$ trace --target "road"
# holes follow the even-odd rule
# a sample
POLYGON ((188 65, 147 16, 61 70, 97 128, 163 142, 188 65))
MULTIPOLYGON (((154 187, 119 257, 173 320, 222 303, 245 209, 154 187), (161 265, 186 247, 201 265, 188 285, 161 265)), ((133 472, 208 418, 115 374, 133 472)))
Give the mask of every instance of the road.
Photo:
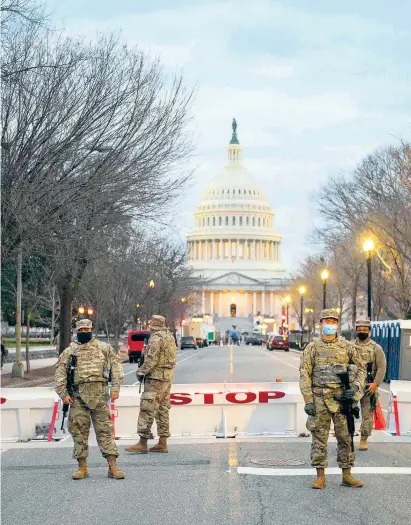
MULTIPOLYGON (((75 525, 99 525, 103 524, 136 525, 214 525, 221 522, 230 525, 340 525, 344 523, 363 525, 380 522, 386 525, 409 525, 409 498, 411 491, 411 437, 398 438, 382 433, 374 433, 369 451, 356 453, 357 476, 365 482, 363 489, 351 489, 340 486, 340 472, 336 464, 336 445, 334 437, 329 440, 329 468, 327 486, 323 491, 311 490, 312 471, 309 456, 310 438, 240 438, 224 440, 214 439, 169 439, 169 454, 128 455, 124 450, 131 442, 123 439, 117 442, 120 454, 119 465, 126 473, 126 480, 107 479, 107 469, 92 435, 89 460, 90 478, 80 481, 71 481, 74 462, 71 458, 72 446, 70 438, 57 443, 2 443, 2 525, 55 525, 65 522, 75 525)), ((233 382, 298 381, 299 356, 297 352, 267 351, 261 347, 215 347, 178 351, 175 383, 233 382)), ((126 363, 124 367, 126 384, 135 384, 135 365, 126 363)))

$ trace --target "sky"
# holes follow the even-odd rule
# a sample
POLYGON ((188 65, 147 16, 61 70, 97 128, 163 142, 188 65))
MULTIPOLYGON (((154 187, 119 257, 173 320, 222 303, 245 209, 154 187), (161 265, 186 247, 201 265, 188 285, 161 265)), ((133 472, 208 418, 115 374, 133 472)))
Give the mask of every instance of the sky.
POLYGON ((411 139, 411 62, 408 57, 411 46, 411 2, 407 0, 284 0, 280 1, 258 0, 150 0, 47 0, 46 5, 53 13, 53 19, 72 33, 92 39, 101 31, 121 31, 121 39, 161 58, 166 74, 182 71, 187 86, 197 89, 192 109, 195 152, 190 162, 194 168, 194 184, 183 197, 175 227, 184 234, 192 228, 194 211, 201 198, 202 190, 226 162, 226 146, 231 138, 231 120, 236 117, 245 166, 259 180, 275 213, 275 230, 282 235, 282 264, 291 272, 305 256, 319 249, 307 241, 312 228, 321 221, 316 210, 316 193, 330 176, 347 176, 362 158, 380 147, 411 139))

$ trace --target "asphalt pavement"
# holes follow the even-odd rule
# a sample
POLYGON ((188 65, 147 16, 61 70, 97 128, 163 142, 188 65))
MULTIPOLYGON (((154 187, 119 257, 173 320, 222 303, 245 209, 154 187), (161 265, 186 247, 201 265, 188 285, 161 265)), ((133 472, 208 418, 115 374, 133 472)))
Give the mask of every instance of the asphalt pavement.
MULTIPOLYGON (((5 525, 56 525, 65 522, 75 525, 132 525, 214 525, 222 523, 240 525, 343 525, 367 525, 373 522, 388 525, 405 525, 410 523, 409 502, 411 491, 411 437, 394 437, 385 432, 374 432, 367 452, 356 452, 356 476, 366 483, 362 489, 352 489, 340 486, 340 471, 336 466, 336 439, 330 436, 327 487, 321 491, 311 489, 312 471, 309 458, 310 438, 239 438, 226 440, 182 438, 169 439, 169 454, 128 455, 124 449, 132 442, 124 440, 117 441, 120 454, 119 465, 126 473, 126 480, 107 479, 107 467, 97 448, 94 434, 90 437, 89 478, 79 481, 70 480, 75 463, 71 456, 71 438, 59 442, 3 443, 1 452, 2 474, 1 523, 5 525)), ((175 383, 185 383, 287 381, 298 381, 299 352, 268 351, 260 347, 241 346, 237 347, 212 347, 178 352, 175 383)), ((136 383, 135 364, 125 363, 126 384, 136 383)))

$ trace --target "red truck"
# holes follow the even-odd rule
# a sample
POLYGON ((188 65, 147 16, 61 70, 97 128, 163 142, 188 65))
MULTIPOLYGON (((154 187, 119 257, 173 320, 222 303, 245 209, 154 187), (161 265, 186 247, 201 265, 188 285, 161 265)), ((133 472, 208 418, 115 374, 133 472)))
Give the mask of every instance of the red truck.
POLYGON ((149 330, 133 330, 128 333, 128 355, 130 363, 134 362, 138 362, 142 356, 147 345, 150 335, 151 335, 149 330))

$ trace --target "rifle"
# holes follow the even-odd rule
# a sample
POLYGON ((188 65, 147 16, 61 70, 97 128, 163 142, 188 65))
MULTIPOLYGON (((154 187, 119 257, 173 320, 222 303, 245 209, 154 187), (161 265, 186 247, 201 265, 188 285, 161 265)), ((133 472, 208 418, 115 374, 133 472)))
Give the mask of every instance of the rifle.
MULTIPOLYGON (((354 452, 354 443, 355 425, 354 418, 359 419, 359 410, 358 406, 353 407, 353 399, 345 399, 344 396, 335 396, 335 398, 340 404, 340 413, 346 417, 348 430, 351 440, 351 451, 354 452)), ((349 372, 337 372, 336 376, 337 375, 340 379, 342 384, 343 392, 350 389, 349 376, 349 372)))
MULTIPOLYGON (((373 364, 372 362, 368 362, 367 365, 367 385, 374 382, 374 378, 372 374, 372 370, 373 364)), ((375 411, 377 407, 377 401, 376 397, 374 392, 374 394, 365 394, 370 397, 370 401, 371 411, 375 411)))
MULTIPOLYGON (((69 396, 72 397, 74 394, 74 379, 75 371, 77 364, 77 356, 74 352, 71 357, 69 366, 67 370, 67 391, 69 396)), ((63 409, 62 411, 63 415, 62 419, 61 430, 63 430, 64 422, 69 410, 69 404, 63 404, 63 409)))

